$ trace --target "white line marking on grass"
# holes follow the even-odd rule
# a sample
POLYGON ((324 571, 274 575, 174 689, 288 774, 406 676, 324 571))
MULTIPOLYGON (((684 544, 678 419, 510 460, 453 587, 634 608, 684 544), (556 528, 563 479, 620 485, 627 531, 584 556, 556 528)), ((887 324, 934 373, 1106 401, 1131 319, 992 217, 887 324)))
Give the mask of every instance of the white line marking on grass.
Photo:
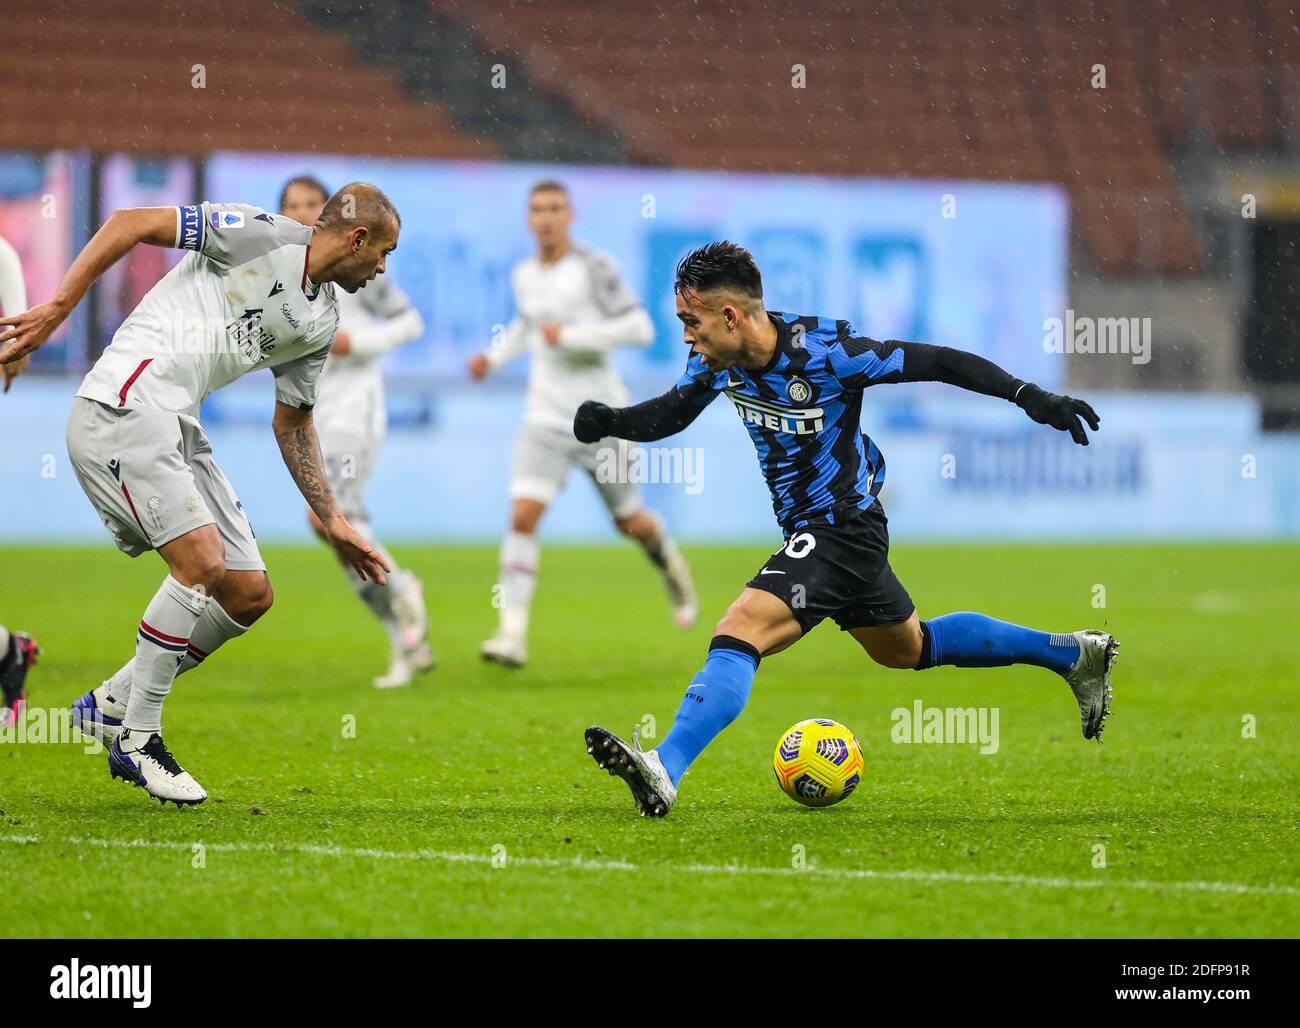
MULTIPOLYGON (((1285 885, 1261 885, 1216 881, 1178 881, 1168 882, 1116 878, 1106 874, 1087 879, 1076 878, 913 870, 885 870, 807 867, 801 870, 793 868, 695 864, 681 867, 665 864, 638 865, 622 861, 511 856, 508 865, 589 871, 668 871, 687 874, 742 876, 813 877, 841 880, 903 881, 930 884, 1009 885, 1057 889, 1125 889, 1141 891, 1171 891, 1245 895, 1300 896, 1300 887, 1285 885)), ((391 850, 298 843, 244 842, 213 843, 136 839, 101 839, 70 836, 0 835, 0 843, 23 845, 58 844, 80 847, 190 851, 199 844, 208 852, 292 854, 341 858, 492 865, 492 854, 429 850, 391 850)))

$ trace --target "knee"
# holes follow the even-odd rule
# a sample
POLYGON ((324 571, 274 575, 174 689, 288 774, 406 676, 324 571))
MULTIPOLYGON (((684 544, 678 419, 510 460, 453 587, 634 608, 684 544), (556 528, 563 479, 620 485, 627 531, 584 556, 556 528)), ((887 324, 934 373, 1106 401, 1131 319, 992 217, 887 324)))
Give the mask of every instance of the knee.
POLYGON ((749 609, 743 598, 734 601, 715 626, 714 636, 729 636, 740 639, 748 640, 760 626, 760 622, 749 609))
POLYGON ((874 662, 890 669, 915 669, 920 662, 922 650, 922 636, 918 627, 915 632, 910 632, 904 635, 883 640, 874 641, 867 649, 868 654, 874 662))
POLYGON ((263 574, 250 575, 229 575, 226 582, 234 587, 223 590, 220 601, 227 614, 234 620, 243 625, 250 625, 269 611, 273 604, 274 594, 267 575, 263 574))
POLYGON ((182 560, 177 567, 172 568, 173 577, 191 588, 205 593, 209 596, 215 595, 222 586, 226 572, 222 547, 218 545, 211 547, 197 547, 182 560))
POLYGON ((870 656, 877 664, 892 669, 915 669, 919 661, 920 656, 919 647, 914 653, 910 650, 899 649, 895 648, 885 652, 871 652, 870 656))
POLYGON ((617 517, 614 519, 616 527, 620 533, 626 536, 638 536, 639 534, 636 530, 638 526, 636 516, 631 514, 630 516, 617 517))
POLYGON ((512 512, 511 525, 511 530, 516 533, 526 535, 534 535, 544 508, 541 504, 533 502, 516 503, 512 512))

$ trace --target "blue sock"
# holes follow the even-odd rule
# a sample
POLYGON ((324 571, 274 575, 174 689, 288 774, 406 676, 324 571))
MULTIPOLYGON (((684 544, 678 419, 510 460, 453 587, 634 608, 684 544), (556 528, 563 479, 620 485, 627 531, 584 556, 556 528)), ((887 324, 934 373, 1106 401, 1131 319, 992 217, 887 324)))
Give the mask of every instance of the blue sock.
POLYGON ((676 786, 688 767, 717 735, 739 715, 747 702, 760 657, 753 645, 728 636, 717 636, 712 640, 704 668, 695 675, 678 710, 670 731, 655 749, 676 786))
POLYGON ((923 637, 922 654, 918 670, 941 665, 965 667, 995 667, 1016 664, 1028 664, 1046 668, 1064 676, 1078 660, 1079 646, 1072 634, 1042 632, 998 620, 979 613, 958 612, 921 622, 923 637))

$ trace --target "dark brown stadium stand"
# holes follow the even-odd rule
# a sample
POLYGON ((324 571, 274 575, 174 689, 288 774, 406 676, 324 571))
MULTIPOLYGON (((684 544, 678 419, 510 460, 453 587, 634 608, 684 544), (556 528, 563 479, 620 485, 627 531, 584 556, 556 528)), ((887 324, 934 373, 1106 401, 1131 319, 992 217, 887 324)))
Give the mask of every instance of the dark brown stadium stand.
MULTIPOLYGON (((1300 81, 1300 24, 1294 0, 1096 0, 903 0, 869 5, 858 0, 803 0, 796 6, 764 0, 661 0, 655 3, 577 0, 427 0, 429 14, 470 28, 469 75, 492 61, 516 62, 535 86, 565 99, 575 121, 615 139, 632 161, 688 167, 889 176, 1055 181, 1069 188, 1081 255, 1109 274, 1197 272, 1203 251, 1174 170, 1176 154, 1197 142, 1260 152, 1296 140, 1300 81), (1105 65, 1106 88, 1092 87, 1093 65, 1105 65), (806 89, 792 88, 793 65, 806 70, 806 89)), ((455 74, 432 93, 441 106, 426 104, 401 87, 388 63, 370 64, 338 21, 311 22, 293 2, 77 0, 55 6, 41 0, 5 0, 0 78, 0 146, 199 153, 218 148, 348 151, 405 156, 492 157, 528 138, 515 127, 486 140, 455 131, 477 93, 455 96, 455 74), (191 89, 191 66, 206 65, 207 89, 191 89)))
POLYGON ((1170 150, 1185 143, 1197 120, 1193 73, 1207 79, 1208 126, 1215 141, 1228 146, 1264 147, 1276 141, 1277 114, 1289 117, 1294 140, 1295 77, 1270 118, 1258 84, 1266 64, 1300 67, 1295 0, 1155 0, 1151 3, 957 0, 864 4, 843 0, 805 0, 795 7, 754 0, 593 5, 583 0, 471 0, 453 5, 431 0, 436 9, 471 23, 487 49, 521 58, 536 79, 565 92, 583 112, 623 128, 637 160, 701 167, 923 177, 972 177, 1056 181, 1070 187, 1075 218, 1089 253, 1105 272, 1196 272, 1202 253, 1170 160, 1170 150), (791 88, 791 65, 807 67, 807 89, 791 88), (1106 89, 1092 88, 1095 64, 1105 65, 1106 89))
POLYGON ((79 147, 147 153, 199 153, 225 148, 484 158, 498 153, 492 143, 456 135, 443 111, 413 100, 383 70, 365 66, 339 35, 311 26, 290 4, 239 0, 72 0, 55 4, 38 0, 5 0, 0 20, 0 147, 79 147), (206 66, 206 89, 191 87, 193 65, 206 66))

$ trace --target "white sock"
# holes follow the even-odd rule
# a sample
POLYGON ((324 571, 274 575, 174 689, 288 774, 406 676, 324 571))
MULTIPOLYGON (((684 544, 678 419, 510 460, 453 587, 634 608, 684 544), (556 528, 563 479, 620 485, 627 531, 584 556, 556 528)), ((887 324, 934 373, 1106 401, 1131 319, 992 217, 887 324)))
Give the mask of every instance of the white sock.
POLYGON ((526 637, 531 601, 536 582, 539 560, 539 545, 535 535, 511 531, 505 536, 500 549, 500 629, 503 634, 518 638, 526 637))
MULTIPOLYGON (((247 632, 250 626, 243 626, 233 620, 213 597, 196 624, 185 653, 176 671, 178 676, 198 666, 208 656, 226 642, 247 632)), ((114 717, 113 707, 125 709, 130 699, 135 661, 134 656, 95 692, 101 709, 106 708, 114 717)))
POLYGON ((250 626, 244 626, 233 620, 214 597, 209 603, 203 615, 198 621, 191 636, 187 651, 177 670, 178 675, 198 666, 205 659, 227 642, 246 633, 250 626))
POLYGON ((161 731, 161 710, 196 625, 210 603, 208 595, 183 585, 169 575, 164 581, 146 609, 137 634, 136 655, 132 672, 132 687, 122 726, 145 736, 161 731))
POLYGON ((363 581, 350 569, 344 569, 350 585, 364 604, 381 623, 394 649, 404 648, 400 625, 393 607, 395 597, 406 587, 406 572, 400 569, 391 554, 375 536, 369 522, 361 519, 350 522, 352 527, 368 541, 393 569, 386 576, 387 580, 383 585, 372 581, 363 581))

